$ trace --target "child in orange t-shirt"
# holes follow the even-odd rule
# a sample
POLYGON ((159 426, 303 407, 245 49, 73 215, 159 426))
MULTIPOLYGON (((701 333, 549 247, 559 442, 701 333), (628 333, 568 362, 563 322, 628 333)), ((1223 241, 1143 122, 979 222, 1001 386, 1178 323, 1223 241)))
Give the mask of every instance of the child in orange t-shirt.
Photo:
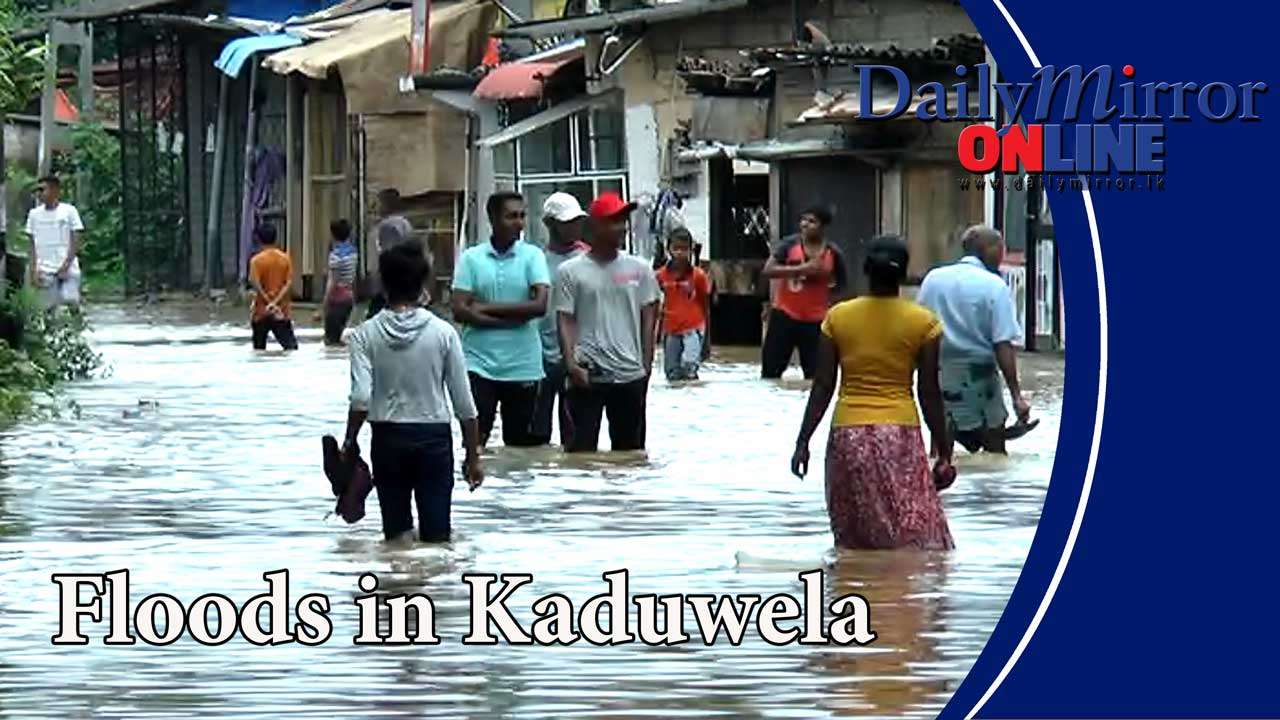
POLYGON ((700 363, 709 355, 709 329, 711 285, 707 274, 693 263, 693 238, 686 228, 678 228, 672 231, 667 248, 670 258, 666 265, 657 271, 657 280, 663 292, 662 333, 664 337, 664 370, 669 381, 697 380, 700 363))

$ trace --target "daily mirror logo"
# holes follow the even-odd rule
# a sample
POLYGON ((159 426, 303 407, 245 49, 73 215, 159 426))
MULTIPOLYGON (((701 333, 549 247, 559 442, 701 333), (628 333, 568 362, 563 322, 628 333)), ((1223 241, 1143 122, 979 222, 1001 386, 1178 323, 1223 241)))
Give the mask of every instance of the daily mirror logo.
POLYGON ((1009 117, 1017 120, 999 129, 985 124, 971 124, 958 135, 957 154, 961 165, 971 173, 983 174, 999 168, 1004 172, 1053 173, 1083 175, 1115 171, 1126 174, 1156 174, 1164 172, 1166 121, 1191 121, 1193 113, 1214 122, 1259 121, 1258 96, 1268 91, 1266 83, 1134 82, 1135 66, 1125 64, 1116 78, 1111 66, 1100 66, 1086 72, 1078 64, 1058 70, 1054 65, 1042 66, 1028 83, 991 82, 991 67, 982 63, 971 68, 960 64, 953 72, 962 80, 947 88, 940 82, 927 82, 914 89, 902 69, 885 65, 854 65, 861 88, 872 90, 860 93, 859 117, 863 120, 889 120, 904 115, 912 106, 920 121, 994 122, 993 94, 1009 117), (1058 97, 1061 117, 1072 125, 1049 121, 1058 97), (886 96, 896 87, 895 105, 885 112, 886 96), (1118 96, 1112 94, 1118 79, 1118 96), (969 82, 976 74, 976 88, 969 82))

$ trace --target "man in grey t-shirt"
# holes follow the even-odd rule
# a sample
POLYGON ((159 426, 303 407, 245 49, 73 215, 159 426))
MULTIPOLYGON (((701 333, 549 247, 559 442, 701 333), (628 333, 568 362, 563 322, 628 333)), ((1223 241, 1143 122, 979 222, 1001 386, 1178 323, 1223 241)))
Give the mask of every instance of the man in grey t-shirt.
MULTIPOLYGON (((539 387, 530 433, 543 444, 549 444, 552 438, 553 424, 558 399, 560 426, 560 442, 565 448, 570 445, 569 420, 566 398, 566 376, 561 359, 557 314, 550 308, 541 321, 540 332, 542 343, 543 364, 545 376, 539 387)), ((544 251, 553 288, 559 267, 569 260, 581 255, 589 249, 582 240, 584 221, 587 215, 574 196, 563 192, 555 192, 545 200, 542 210, 542 221, 548 231, 548 240, 544 251)))
MULTIPOLYGON (((379 192, 378 196, 380 221, 373 227, 374 251, 375 257, 379 257, 383 252, 411 239, 413 226, 402 213, 402 199, 398 190, 390 187, 379 192)), ((377 290, 369 305, 367 318, 374 317, 386 304, 386 298, 381 286, 381 279, 377 277, 377 290)))
POLYGON ((563 263, 558 271, 553 306, 557 314, 563 367, 569 378, 568 402, 571 433, 568 452, 591 452, 597 449, 602 414, 608 414, 612 450, 642 450, 645 445, 647 387, 654 356, 659 288, 648 262, 619 250, 628 218, 634 207, 615 193, 604 193, 593 202, 588 212, 592 230, 591 251, 563 263))

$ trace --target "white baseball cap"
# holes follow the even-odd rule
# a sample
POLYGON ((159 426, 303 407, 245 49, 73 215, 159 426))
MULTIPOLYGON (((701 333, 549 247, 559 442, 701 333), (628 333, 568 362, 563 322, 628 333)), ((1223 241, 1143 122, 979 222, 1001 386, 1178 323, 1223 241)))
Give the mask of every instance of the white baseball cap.
POLYGON ((563 192, 556 192, 549 196, 543 204, 543 218, 549 217, 560 222, 567 222, 586 217, 587 213, 582 209, 579 202, 573 195, 563 192))

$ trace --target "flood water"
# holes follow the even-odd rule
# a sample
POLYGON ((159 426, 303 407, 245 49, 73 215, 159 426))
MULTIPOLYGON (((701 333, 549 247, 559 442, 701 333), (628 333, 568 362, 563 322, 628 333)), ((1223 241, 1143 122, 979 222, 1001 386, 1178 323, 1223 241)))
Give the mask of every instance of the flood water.
POLYGON ((108 308, 93 312, 94 342, 112 368, 110 376, 71 387, 80 415, 10 429, 0 441, 0 717, 254 717, 286 713, 307 717, 790 717, 935 715, 964 677, 1003 609, 1029 547, 1048 483, 1058 431, 1062 360, 1048 356, 1023 357, 1024 385, 1042 426, 1012 445, 1009 459, 958 456, 959 480, 943 497, 958 549, 949 553, 834 553, 823 500, 821 431, 812 446, 816 468, 803 483, 788 474, 788 460, 807 394, 794 367, 781 385, 759 381, 751 350, 729 351, 705 368, 699 386, 674 389, 656 377, 650 396, 648 457, 566 457, 556 451, 491 449, 485 486, 471 494, 460 481, 454 494, 454 540, 448 547, 383 544, 374 497, 367 518, 352 527, 325 515, 334 505, 320 465, 320 435, 344 430, 347 384, 346 351, 324 349, 317 329, 300 330, 300 352, 253 354, 242 315, 162 307, 156 309, 108 308), (628 567, 632 593, 802 593, 797 573, 826 565, 826 599, 857 591, 868 599, 877 641, 866 647, 768 646, 751 627, 742 645, 714 644, 534 647, 464 645, 469 595, 463 572, 530 572, 535 579, 508 603, 528 629, 533 599, 558 591, 578 604, 605 590, 601 573, 628 567), (84 621, 88 647, 55 647, 57 591, 50 574, 107 572, 130 569, 134 607, 146 595, 165 591, 188 603, 204 593, 219 592, 240 603, 266 590, 262 573, 289 568, 293 601, 306 592, 329 595, 334 635, 324 646, 253 647, 238 636, 221 647, 205 647, 186 636, 168 647, 104 647, 107 625, 84 621), (440 646, 355 647, 357 578, 366 571, 378 574, 382 591, 428 593, 435 601, 440 646))

